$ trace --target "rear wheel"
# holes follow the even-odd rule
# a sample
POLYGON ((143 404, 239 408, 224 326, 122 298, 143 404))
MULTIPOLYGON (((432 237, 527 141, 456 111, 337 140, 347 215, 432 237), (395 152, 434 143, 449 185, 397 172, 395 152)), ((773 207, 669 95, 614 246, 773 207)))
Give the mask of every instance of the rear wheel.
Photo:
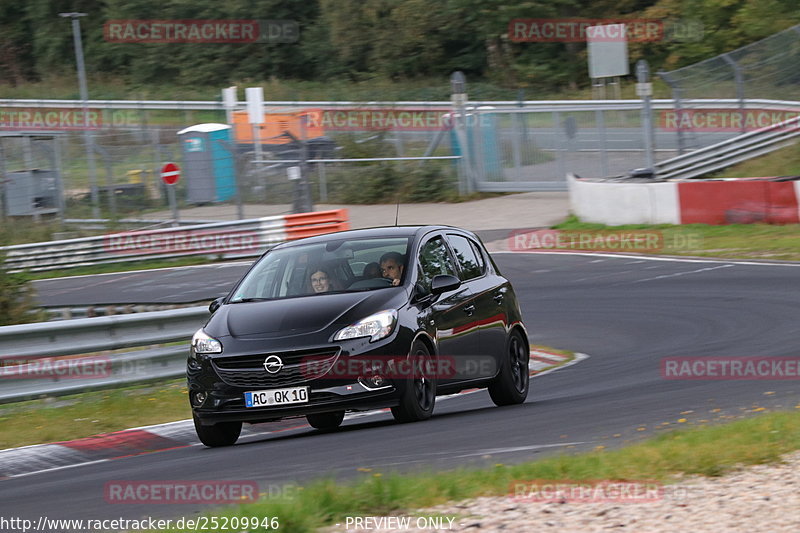
POLYGON ((500 372, 488 388, 491 399, 498 406, 503 406, 523 403, 527 397, 529 389, 529 358, 530 354, 527 345, 519 331, 514 330, 509 337, 505 356, 501 364, 500 372))
POLYGON ((425 420, 431 417, 435 405, 436 391, 436 381, 432 358, 426 345, 420 341, 415 341, 408 359, 412 362, 413 374, 407 378, 399 405, 391 409, 394 418, 399 422, 411 422, 425 420))
POLYGON ((193 416, 194 424, 196 432, 201 442, 208 447, 217 447, 233 445, 238 439, 241 432, 242 422, 223 422, 212 425, 202 425, 196 416, 193 416))
POLYGON ((345 412, 341 411, 315 414, 311 414, 305 415, 310 426, 321 431, 331 431, 337 429, 341 424, 343 420, 345 412))

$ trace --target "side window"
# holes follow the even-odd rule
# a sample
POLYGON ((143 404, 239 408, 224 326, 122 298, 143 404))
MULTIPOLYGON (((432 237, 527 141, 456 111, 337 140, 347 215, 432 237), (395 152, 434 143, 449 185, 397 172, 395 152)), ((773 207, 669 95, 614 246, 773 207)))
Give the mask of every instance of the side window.
POLYGON ((483 274, 483 264, 482 257, 476 256, 476 252, 470 240, 460 235, 448 234, 447 238, 452 248, 460 267, 462 281, 464 281, 479 277, 483 274))
POLYGON ((486 271, 486 265, 481 245, 470 239, 469 242, 473 249, 475 253, 481 275, 483 275, 486 271))
POLYGON ((441 237, 435 237, 424 244, 421 249, 419 257, 420 273, 419 281, 426 291, 430 291, 431 282, 434 276, 442 274, 456 275, 455 269, 444 242, 441 237))

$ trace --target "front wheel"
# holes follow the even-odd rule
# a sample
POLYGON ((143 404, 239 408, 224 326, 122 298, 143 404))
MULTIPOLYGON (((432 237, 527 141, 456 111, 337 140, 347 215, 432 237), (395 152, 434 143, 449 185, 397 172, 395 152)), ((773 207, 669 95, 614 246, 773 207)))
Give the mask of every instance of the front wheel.
POLYGON ((196 432, 200 440, 205 446, 212 447, 231 446, 238 440, 242 427, 242 422, 222 422, 212 425, 203 425, 195 415, 193 419, 196 432))
POLYGON ((337 429, 341 424, 343 420, 345 412, 343 411, 338 411, 325 413, 311 414, 306 415, 306 418, 310 426, 321 431, 331 431, 337 429))
POLYGON ((514 330, 509 337, 505 355, 501 363, 500 372, 488 387, 489 394, 493 402, 498 406, 512 405, 522 403, 526 400, 529 389, 529 360, 530 354, 525 341, 520 333, 514 330))
POLYGON ((397 422, 410 422, 426 420, 432 416, 436 395, 436 386, 435 371, 432 358, 426 345, 420 341, 414 341, 409 358, 412 364, 412 375, 407 377, 399 405, 391 408, 392 414, 397 422))

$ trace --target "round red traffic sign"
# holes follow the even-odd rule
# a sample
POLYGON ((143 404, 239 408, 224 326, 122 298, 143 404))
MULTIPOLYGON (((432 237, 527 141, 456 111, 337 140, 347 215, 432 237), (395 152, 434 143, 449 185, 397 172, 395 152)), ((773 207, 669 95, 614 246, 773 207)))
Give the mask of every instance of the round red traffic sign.
POLYGON ((179 181, 180 175, 180 169, 176 164, 172 163, 166 163, 161 170, 161 177, 164 183, 168 185, 173 185, 179 181))

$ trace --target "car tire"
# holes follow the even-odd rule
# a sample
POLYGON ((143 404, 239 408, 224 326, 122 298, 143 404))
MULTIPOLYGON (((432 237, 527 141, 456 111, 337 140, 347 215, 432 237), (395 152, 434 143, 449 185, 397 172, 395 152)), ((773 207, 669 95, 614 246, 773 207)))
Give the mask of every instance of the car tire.
POLYGON ((203 425, 196 416, 193 416, 194 424, 197 435, 200 440, 205 446, 212 447, 232 446, 238 439, 240 435, 242 427, 242 422, 223 422, 212 425, 203 425))
POLYGON ((436 384, 435 373, 432 368, 433 360, 427 346, 422 341, 415 341, 408 357, 414 361, 413 370, 413 377, 406 379, 399 405, 391 408, 392 414, 396 421, 403 423, 426 420, 432 416, 436 397, 436 384))
POLYGON ((528 367, 530 354, 527 344, 519 331, 514 330, 509 337, 499 373, 489 386, 488 391, 493 402, 498 406, 521 404, 526 400, 529 390, 530 380, 528 367))
POLYGON ((306 418, 309 425, 314 428, 321 431, 332 431, 338 428, 341 424, 343 420, 345 412, 342 410, 338 411, 325 413, 311 414, 306 415, 306 418))

